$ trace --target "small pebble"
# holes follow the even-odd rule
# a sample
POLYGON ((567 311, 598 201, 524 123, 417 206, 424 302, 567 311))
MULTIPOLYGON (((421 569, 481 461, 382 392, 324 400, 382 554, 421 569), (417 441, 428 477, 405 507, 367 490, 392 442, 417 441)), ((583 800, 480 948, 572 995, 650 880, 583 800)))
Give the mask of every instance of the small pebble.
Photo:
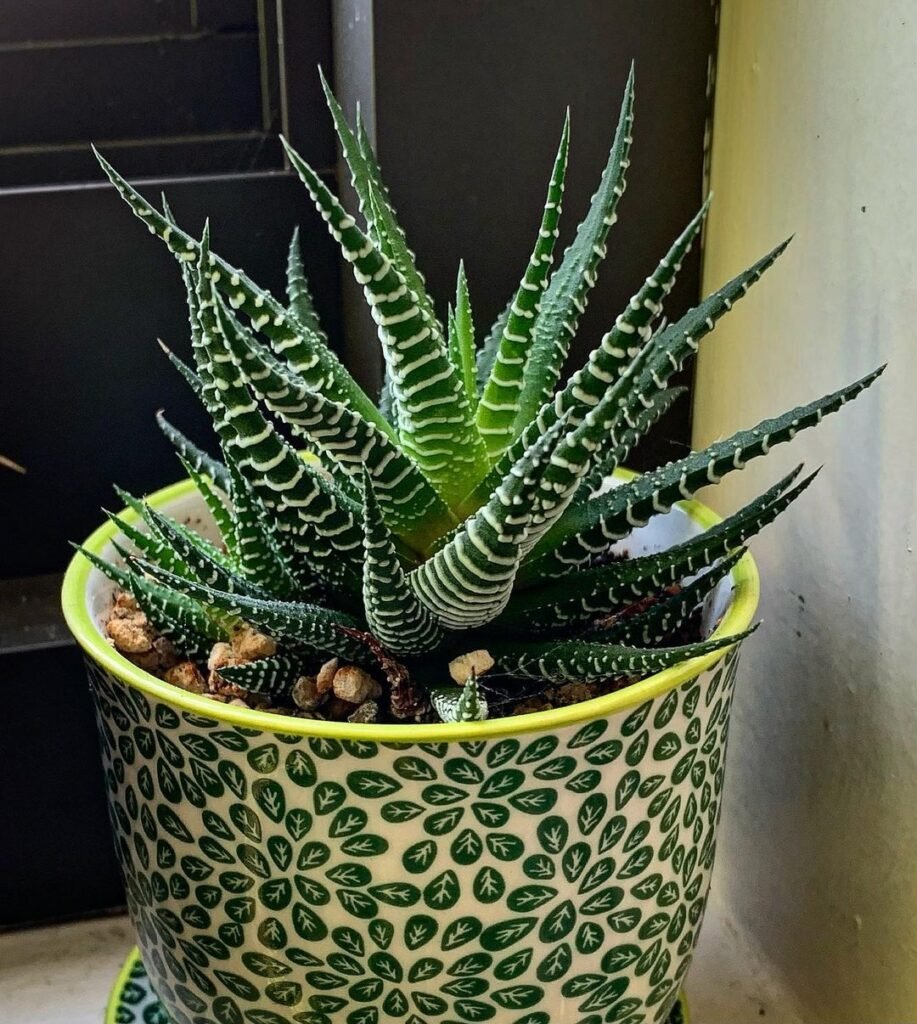
POLYGON ((374 691, 376 684, 374 678, 358 666, 348 665, 338 669, 333 678, 333 691, 336 697, 349 703, 358 705, 370 698, 374 691))
POLYGON ((340 665, 338 658, 332 658, 324 663, 319 670, 316 678, 316 682, 319 694, 324 694, 332 689, 334 677, 340 665))
POLYGON ((273 639, 258 631, 248 624, 243 624, 234 634, 231 639, 231 645, 234 655, 242 661, 248 661, 273 656, 277 649, 276 643, 273 639))
POLYGON ((326 694, 318 691, 316 678, 309 676, 300 676, 296 681, 292 689, 292 699, 299 709, 310 712, 316 710, 326 698, 326 694))
POLYGON ((449 662, 449 674, 457 685, 463 686, 473 674, 479 678, 491 669, 495 663, 489 652, 483 649, 478 649, 462 655, 449 662))
POLYGON ((167 670, 163 676, 164 680, 188 692, 201 694, 207 691, 206 682, 194 663, 189 660, 180 662, 167 670))
POLYGON ((155 635, 146 617, 142 612, 137 611, 117 618, 110 619, 108 626, 108 633, 117 649, 126 654, 144 653, 151 650, 155 635))
POLYGON ((225 642, 217 642, 214 645, 208 658, 207 667, 211 672, 216 671, 220 668, 234 663, 234 655, 231 645, 225 642))
POLYGON ((378 704, 372 700, 366 700, 354 710, 352 714, 348 717, 348 721, 352 723, 372 723, 377 721, 379 711, 378 704))

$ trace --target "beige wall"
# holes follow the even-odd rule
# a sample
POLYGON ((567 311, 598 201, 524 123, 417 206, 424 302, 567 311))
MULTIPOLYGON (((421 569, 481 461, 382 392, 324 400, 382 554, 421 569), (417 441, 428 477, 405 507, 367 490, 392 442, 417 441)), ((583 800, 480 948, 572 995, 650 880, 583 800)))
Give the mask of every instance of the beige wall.
POLYGON ((753 545, 763 572, 763 628, 748 646, 731 741, 729 787, 717 878, 722 896, 800 996, 811 1024, 908 1024, 917 1020, 917 552, 917 236, 917 3, 909 0, 723 0, 712 165, 715 199, 706 242, 705 287, 710 291, 790 232, 797 236, 786 255, 702 347, 695 407, 695 445, 700 445, 848 382, 887 359, 891 366, 878 386, 836 416, 705 495, 721 511, 746 500, 799 460, 826 468, 812 489, 753 545))

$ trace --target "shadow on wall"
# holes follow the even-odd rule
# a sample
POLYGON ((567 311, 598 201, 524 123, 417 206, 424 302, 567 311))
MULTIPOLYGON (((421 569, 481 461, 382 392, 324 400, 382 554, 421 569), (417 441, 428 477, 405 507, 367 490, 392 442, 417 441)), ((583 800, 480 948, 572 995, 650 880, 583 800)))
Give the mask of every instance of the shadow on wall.
MULTIPOLYGON (((773 963, 797 963, 791 985, 807 1005, 815 1005, 837 974, 839 953, 845 965, 859 965, 864 951, 888 934, 915 934, 910 898, 914 879, 889 869, 901 861, 902 823, 914 818, 898 780, 917 773, 914 740, 896 720, 895 692, 889 689, 882 624, 899 597, 885 571, 888 552, 881 530, 865 523, 848 542, 855 548, 856 573, 848 579, 846 570, 826 563, 820 577, 799 562, 815 518, 786 519, 766 540, 763 557, 765 629, 745 649, 733 714, 721 850, 726 850, 716 881, 773 963)), ((831 471, 820 477, 822 525, 832 537, 841 539, 853 520, 844 501, 843 446, 835 444, 831 471)), ((883 437, 880 405, 864 403, 857 432, 869 438, 883 437)), ((882 503, 882 483, 896 478, 880 471, 868 502, 882 503)), ((867 951, 862 976, 853 981, 867 991, 874 982, 867 951)), ((902 501, 902 486, 915 499, 913 482, 896 483, 895 501, 902 501)))

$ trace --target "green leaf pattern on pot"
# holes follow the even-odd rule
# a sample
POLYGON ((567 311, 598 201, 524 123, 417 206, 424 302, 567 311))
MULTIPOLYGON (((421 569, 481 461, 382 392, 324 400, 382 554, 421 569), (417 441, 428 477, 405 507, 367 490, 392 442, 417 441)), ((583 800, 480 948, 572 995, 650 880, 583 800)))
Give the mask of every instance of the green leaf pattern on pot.
POLYGON ((497 1020, 511 1024, 667 1022, 691 959, 705 905, 714 854, 736 654, 731 653, 705 675, 617 716, 499 740, 413 744, 307 738, 231 726, 154 701, 90 665, 116 844, 143 961, 162 1003, 124 1003, 116 1020, 149 1024, 376 1024, 393 1018, 416 1024, 497 1020))

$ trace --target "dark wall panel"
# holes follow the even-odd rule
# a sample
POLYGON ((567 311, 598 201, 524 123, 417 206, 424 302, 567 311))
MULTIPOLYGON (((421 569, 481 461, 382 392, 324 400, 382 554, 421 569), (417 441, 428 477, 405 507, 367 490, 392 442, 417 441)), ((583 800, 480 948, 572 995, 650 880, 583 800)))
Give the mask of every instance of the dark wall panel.
POLYGON ((90 697, 78 648, 74 646, 2 656, 4 694, 26 695, 23 699, 7 700, 1 732, 3 769, 0 773, 0 799, 5 823, 0 851, 0 928, 54 918, 66 918, 93 910, 118 906, 125 901, 106 812, 103 775, 90 697))

